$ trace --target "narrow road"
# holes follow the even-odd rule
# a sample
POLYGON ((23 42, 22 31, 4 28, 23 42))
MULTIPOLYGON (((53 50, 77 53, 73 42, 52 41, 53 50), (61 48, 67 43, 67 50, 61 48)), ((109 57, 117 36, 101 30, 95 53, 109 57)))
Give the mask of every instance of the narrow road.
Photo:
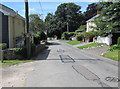
POLYGON ((18 66, 14 66, 8 69, 6 70, 8 71, 3 70, 4 75, 3 76, 4 80, 3 82, 3 86, 5 86, 9 85, 15 87, 13 86, 17 87, 21 86, 17 84, 20 84, 24 87, 118 87, 118 81, 117 83, 118 73, 118 65, 116 61, 113 61, 109 59, 95 55, 86 51, 81 50, 74 47, 64 42, 58 41, 52 41, 53 44, 48 46, 50 47, 44 51, 37 56, 35 62, 22 64, 18 66), (10 71, 10 69, 14 70, 15 73, 12 73, 12 75, 9 74, 7 75, 4 73, 10 71), (8 81, 11 76, 14 81, 18 76, 19 78, 16 82, 10 81, 8 84, 8 81), (24 78, 22 79, 22 81, 20 77, 24 78), (5 80, 6 78, 6 82, 5 80))

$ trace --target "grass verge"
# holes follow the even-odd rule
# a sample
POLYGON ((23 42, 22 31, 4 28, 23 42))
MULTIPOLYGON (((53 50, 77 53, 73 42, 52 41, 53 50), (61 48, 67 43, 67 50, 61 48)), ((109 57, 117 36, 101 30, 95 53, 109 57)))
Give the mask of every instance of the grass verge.
POLYGON ((83 43, 81 41, 73 40, 72 41, 68 41, 67 43, 73 45, 77 45, 83 43))
POLYGON ((113 50, 115 51, 110 51, 106 53, 105 53, 101 56, 109 58, 113 60, 120 61, 120 55, 117 54, 120 54, 120 50, 113 50))
POLYGON ((107 45, 104 43, 90 43, 92 44, 88 44, 83 46, 77 47, 80 49, 88 48, 95 47, 103 45, 107 45))
POLYGON ((4 62, 2 63, 0 63, 0 67, 2 65, 3 66, 7 66, 16 65, 20 63, 32 62, 34 60, 4 60, 4 62))

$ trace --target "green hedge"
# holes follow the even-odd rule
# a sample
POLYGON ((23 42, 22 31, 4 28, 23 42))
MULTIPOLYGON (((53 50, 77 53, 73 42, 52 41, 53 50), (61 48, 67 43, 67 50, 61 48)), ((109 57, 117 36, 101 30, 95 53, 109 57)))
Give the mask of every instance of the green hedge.
POLYGON ((76 34, 76 39, 79 41, 85 40, 83 39, 89 40, 93 39, 94 36, 95 38, 95 33, 91 31, 92 32, 83 32, 77 35, 76 34))
POLYGON ((85 38, 84 37, 83 33, 76 35, 76 39, 77 41, 81 41, 85 38))
POLYGON ((64 32, 62 35, 62 39, 65 40, 69 40, 70 37, 75 35, 75 32, 64 32))

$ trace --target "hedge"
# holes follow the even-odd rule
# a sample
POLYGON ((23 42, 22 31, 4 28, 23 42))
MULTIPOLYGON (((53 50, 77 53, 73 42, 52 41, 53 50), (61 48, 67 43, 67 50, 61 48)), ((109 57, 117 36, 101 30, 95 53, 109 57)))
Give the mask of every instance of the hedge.
POLYGON ((62 39, 65 40, 69 40, 70 37, 75 35, 75 32, 64 32, 62 35, 62 39))

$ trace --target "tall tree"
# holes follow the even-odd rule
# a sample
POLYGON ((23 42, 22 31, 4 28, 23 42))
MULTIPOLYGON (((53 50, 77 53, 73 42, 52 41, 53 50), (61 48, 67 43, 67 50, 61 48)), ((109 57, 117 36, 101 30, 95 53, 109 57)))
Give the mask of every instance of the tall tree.
POLYGON ((120 11, 119 13, 120 9, 120 2, 112 2, 110 3, 106 2, 102 2, 101 5, 106 7, 102 9, 100 15, 96 18, 94 22, 96 23, 97 27, 93 27, 99 31, 99 34, 104 36, 115 32, 118 31, 120 31, 120 11))
POLYGON ((99 10, 98 5, 97 3, 91 3, 93 4, 89 4, 86 10, 86 12, 84 12, 84 13, 86 20, 87 20, 95 16, 96 15, 98 10, 99 10))
POLYGON ((31 14, 29 17, 29 19, 30 31, 36 33, 36 32, 45 30, 45 25, 42 19, 39 18, 41 17, 37 14, 31 14))
POLYGON ((83 19, 84 19, 82 14, 80 10, 82 8, 80 6, 73 3, 64 3, 62 4, 57 7, 57 12, 56 10, 55 14, 58 20, 62 22, 64 26, 64 27, 63 31, 67 31, 67 24, 68 22, 69 31, 74 31, 83 23, 83 19))

